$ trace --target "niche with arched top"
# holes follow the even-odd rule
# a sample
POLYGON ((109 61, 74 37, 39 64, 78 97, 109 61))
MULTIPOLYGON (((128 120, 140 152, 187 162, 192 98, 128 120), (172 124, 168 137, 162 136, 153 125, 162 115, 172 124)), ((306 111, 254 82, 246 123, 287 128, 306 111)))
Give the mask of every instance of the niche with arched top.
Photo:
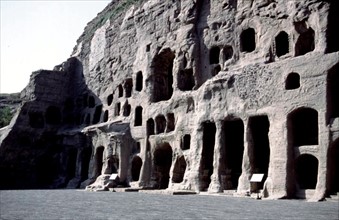
POLYGON ((137 106, 135 110, 135 113, 134 126, 141 126, 142 124, 142 114, 143 108, 141 106, 137 106))
POLYGON ((195 83, 193 73, 193 69, 189 68, 190 69, 181 70, 178 75, 178 86, 179 90, 184 91, 188 91, 192 90, 195 85, 195 83))
POLYGON ((299 189, 315 189, 317 183, 318 169, 318 159, 312 155, 308 154, 302 154, 296 159, 295 166, 295 170, 296 180, 299 186, 299 189))
POLYGON ((107 122, 108 120, 109 115, 109 111, 107 110, 105 110, 103 117, 103 122, 107 122))
POLYGON ((309 29, 301 33, 296 43, 295 48, 295 56, 300 56, 310 52, 314 50, 315 48, 315 42, 314 38, 315 34, 314 30, 311 28, 309 28, 309 29))
POLYGON ((133 82, 132 78, 127 78, 129 79, 126 79, 124 84, 125 92, 125 96, 126 98, 131 97, 132 90, 133 86, 133 82))
POLYGON ((130 115, 131 108, 130 104, 127 103, 129 102, 125 102, 124 106, 123 107, 123 116, 125 116, 126 117, 130 115))
POLYGON ((138 156, 134 156, 133 161, 132 159, 131 170, 132 181, 138 181, 139 179, 141 169, 142 165, 142 159, 138 156))
POLYGON ((289 74, 286 79, 285 84, 285 89, 288 90, 292 90, 296 89, 300 87, 300 75, 297 73, 293 72, 289 74))
POLYGON ((118 86, 118 97, 123 97, 123 88, 121 84, 118 86))
POLYGON ((155 124, 153 119, 151 118, 147 120, 147 136, 152 135, 154 135, 155 134, 154 129, 155 131, 155 124))
POLYGON ((113 100, 113 94, 109 94, 111 95, 108 95, 107 100, 107 105, 110 106, 112 104, 113 100))
POLYGON ((159 54, 155 56, 152 62, 152 74, 149 79, 151 95, 151 102, 157 102, 167 100, 171 98, 173 91, 173 65, 175 56, 174 52, 167 48, 162 50, 159 54))
POLYGON ((279 57, 284 55, 288 53, 289 53, 289 38, 287 33, 283 31, 282 31, 275 37, 276 55, 279 57))
POLYGON ((295 110, 288 114, 287 120, 288 124, 288 141, 289 145, 296 147, 306 145, 318 145, 318 112, 311 108, 307 108, 303 107, 295 110))
POLYGON ((155 118, 156 128, 156 133, 159 134, 164 133, 166 126, 166 119, 163 115, 159 115, 155 118))
POLYGON ((121 104, 122 103, 118 102, 115 104, 114 113, 114 115, 117 116, 121 115, 120 114, 121 104))
POLYGON ((245 30, 240 34, 240 51, 243 52, 251 52, 255 50, 256 46, 255 34, 255 30, 253 28, 249 28, 245 30))
POLYGON ((233 52, 233 47, 231 46, 225 46, 222 50, 223 58, 223 62, 224 62, 232 58, 233 56, 234 50, 233 52))
POLYGON ((143 75, 141 71, 139 71, 138 73, 137 71, 136 78, 136 88, 135 86, 136 91, 140 91, 138 92, 142 91, 143 85, 143 75))
POLYGON ((187 164, 184 156, 181 156, 176 160, 173 171, 172 182, 177 183, 181 183, 183 181, 186 168, 187 164))

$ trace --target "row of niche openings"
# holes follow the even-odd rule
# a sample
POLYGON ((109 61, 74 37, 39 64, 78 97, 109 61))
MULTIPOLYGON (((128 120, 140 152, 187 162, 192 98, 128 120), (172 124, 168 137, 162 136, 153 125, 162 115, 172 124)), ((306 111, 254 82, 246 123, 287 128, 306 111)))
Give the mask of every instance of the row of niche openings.
MULTIPOLYGON (((52 125, 59 125, 62 121, 62 116, 61 112, 59 108, 55 106, 49 106, 46 110, 45 114, 45 118, 42 112, 29 112, 29 123, 32 128, 43 128, 45 123, 52 125)), ((68 117, 64 117, 64 122, 68 122, 68 117)), ((67 116, 69 114, 63 114, 67 116)))
POLYGON ((167 116, 167 121, 164 115, 160 115, 156 116, 155 121, 151 118, 147 120, 147 135, 154 135, 156 130, 156 134, 161 134, 161 133, 174 131, 175 127, 175 118, 173 113, 168 113, 167 116))
MULTIPOLYGON (((129 79, 126 79, 124 84, 125 92, 125 96, 126 98, 131 97, 132 90, 133 86, 133 82, 131 78, 127 78, 129 79)), ((136 91, 142 91, 143 85, 143 76, 141 71, 138 71, 136 75, 136 88, 135 86, 136 91)), ((118 98, 123 97, 123 92, 124 90, 122 85, 119 85, 117 89, 118 91, 118 98)), ((109 94, 107 97, 107 105, 109 106, 112 104, 113 100, 113 94, 109 94)))
POLYGON ((221 64, 225 63, 228 60, 232 58, 233 54, 233 50, 232 46, 224 46, 220 51, 220 47, 219 46, 215 46, 210 49, 209 58, 210 59, 209 61, 211 66, 212 72, 212 76, 214 76, 218 74, 221 70, 221 64))
MULTIPOLYGON (((129 103, 127 102, 129 101, 126 101, 123 107, 123 115, 124 117, 128 117, 129 116, 131 111, 131 107, 129 103)), ((121 104, 122 103, 118 102, 115 104, 114 111, 114 116, 119 116, 121 112, 121 104)))
MULTIPOLYGON (((119 98, 123 97, 124 89, 125 87, 125 97, 127 98, 131 97, 133 85, 133 80, 131 78, 127 78, 124 83, 124 88, 120 83, 117 88, 118 96, 119 98)), ((107 105, 110 106, 112 104, 113 100, 113 94, 109 94, 107 97, 106 102, 107 100, 107 105)))

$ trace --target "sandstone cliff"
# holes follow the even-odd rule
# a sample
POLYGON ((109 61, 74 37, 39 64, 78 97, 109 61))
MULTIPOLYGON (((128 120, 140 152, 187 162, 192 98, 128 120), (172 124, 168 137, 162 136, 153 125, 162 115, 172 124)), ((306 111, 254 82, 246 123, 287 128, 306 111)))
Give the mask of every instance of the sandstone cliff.
POLYGON ((87 25, 83 34, 79 39, 70 59, 50 71, 43 70, 33 73, 29 85, 20 93, 24 101, 9 127, 2 132, 0 154, 2 179, 1 188, 69 187, 84 187, 99 179, 92 187, 106 187, 109 174, 117 173, 119 177, 113 184, 143 188, 221 192, 232 189, 237 195, 246 195, 249 191, 262 190, 262 196, 273 198, 292 198, 297 197, 319 200, 334 192, 338 192, 339 112, 338 94, 339 82, 339 36, 335 29, 338 22, 338 5, 337 1, 251 0, 175 0, 171 1, 150 0, 146 1, 113 1, 87 25), (251 186, 250 179, 253 173, 261 173, 265 176, 261 183, 251 186))

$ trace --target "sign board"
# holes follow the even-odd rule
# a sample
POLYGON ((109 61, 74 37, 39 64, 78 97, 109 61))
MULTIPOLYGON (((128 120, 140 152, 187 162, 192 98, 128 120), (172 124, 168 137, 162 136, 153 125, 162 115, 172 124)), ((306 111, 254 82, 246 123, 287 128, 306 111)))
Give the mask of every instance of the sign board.
POLYGON ((253 174, 250 180, 250 182, 261 182, 264 176, 264 174, 253 174))
POLYGON ((118 176, 118 175, 119 174, 115 173, 111 175, 109 179, 110 180, 116 180, 118 176))

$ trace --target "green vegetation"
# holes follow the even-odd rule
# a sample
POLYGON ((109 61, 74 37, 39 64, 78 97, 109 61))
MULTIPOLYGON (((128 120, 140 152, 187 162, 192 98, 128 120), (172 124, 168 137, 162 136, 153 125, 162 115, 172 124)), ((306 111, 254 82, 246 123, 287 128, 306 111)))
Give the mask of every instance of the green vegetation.
POLYGON ((0 111, 0 128, 8 125, 10 122, 13 116, 13 113, 12 113, 10 108, 6 106, 6 107, 1 108, 0 111))

